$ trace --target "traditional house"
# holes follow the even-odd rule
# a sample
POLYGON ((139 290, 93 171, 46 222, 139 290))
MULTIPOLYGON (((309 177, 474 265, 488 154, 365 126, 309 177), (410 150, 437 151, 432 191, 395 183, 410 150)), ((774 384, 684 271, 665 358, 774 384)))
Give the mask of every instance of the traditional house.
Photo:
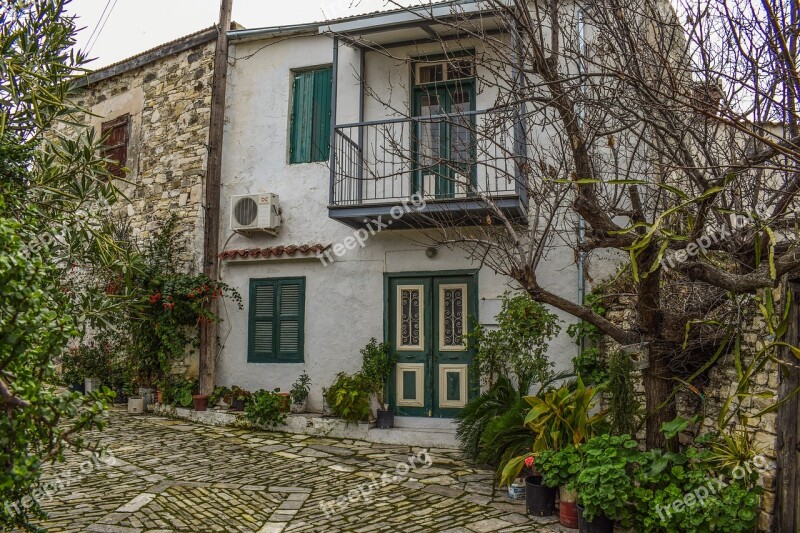
MULTIPOLYGON (((398 412, 397 426, 443 426, 480 391, 471 351, 464 336, 473 323, 493 324, 502 294, 514 285, 460 250, 425 245, 424 232, 498 223, 497 213, 516 223, 527 223, 528 199, 513 176, 514 157, 540 133, 525 133, 508 120, 502 130, 504 150, 488 149, 471 137, 470 128, 498 118, 493 109, 502 84, 484 86, 476 80, 488 78, 473 57, 491 52, 480 39, 464 37, 453 22, 456 16, 508 40, 497 21, 476 2, 460 2, 457 16, 450 2, 416 11, 394 10, 322 23, 231 31, 222 172, 221 279, 244 295, 244 310, 223 309, 216 384, 287 390, 303 370, 313 379, 309 409, 322 410, 322 388, 330 386, 339 371, 356 371, 361 365, 360 349, 372 338, 388 341, 399 358, 389 384, 389 405, 398 412), (431 15, 442 23, 430 24, 431 15)), ((582 278, 571 247, 565 244, 550 256, 540 275, 564 298, 579 302, 582 278)), ((576 345, 564 334, 551 342, 550 355, 560 369, 570 367, 576 345)), ((562 314, 563 328, 575 319, 562 314)))

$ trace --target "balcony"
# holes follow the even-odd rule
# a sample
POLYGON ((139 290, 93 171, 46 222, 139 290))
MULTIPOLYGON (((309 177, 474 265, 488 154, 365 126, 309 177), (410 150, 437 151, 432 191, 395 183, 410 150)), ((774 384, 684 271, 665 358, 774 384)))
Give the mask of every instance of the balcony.
POLYGON ((527 198, 522 194, 515 154, 521 153, 515 143, 514 118, 506 111, 474 111, 453 114, 352 123, 334 126, 331 172, 329 216, 353 228, 365 228, 380 217, 392 229, 399 229, 485 225, 500 218, 498 212, 517 224, 527 224, 527 198))

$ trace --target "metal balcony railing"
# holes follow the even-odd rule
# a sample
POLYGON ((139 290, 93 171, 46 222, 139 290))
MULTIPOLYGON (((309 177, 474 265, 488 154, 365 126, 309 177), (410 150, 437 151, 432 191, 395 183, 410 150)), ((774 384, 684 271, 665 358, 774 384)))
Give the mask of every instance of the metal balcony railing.
POLYGON ((520 196, 515 172, 513 119, 508 112, 474 111, 465 113, 422 117, 389 119, 339 125, 335 127, 334 144, 334 170, 331 174, 331 205, 339 207, 395 203, 419 194, 429 201, 454 201, 485 195, 496 197, 520 196))

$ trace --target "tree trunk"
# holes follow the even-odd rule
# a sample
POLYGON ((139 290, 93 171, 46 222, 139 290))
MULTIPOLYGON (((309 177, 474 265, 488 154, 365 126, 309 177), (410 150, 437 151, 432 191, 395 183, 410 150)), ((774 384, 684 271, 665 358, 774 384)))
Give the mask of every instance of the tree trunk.
MULTIPOLYGON (((646 427, 646 449, 671 447, 661 431, 661 424, 675 418, 676 409, 674 399, 670 399, 673 383, 668 379, 670 375, 668 363, 672 353, 673 344, 659 341, 661 335, 662 313, 660 309, 661 283, 661 268, 659 267, 641 279, 638 285, 638 300, 637 311, 640 329, 643 339, 649 342, 649 366, 643 371, 643 384, 645 392, 647 414, 646 427)), ((646 272, 658 259, 658 249, 651 244, 639 261, 640 272, 646 272)))
POLYGON ((650 343, 649 358, 649 367, 643 371, 643 383, 645 394, 647 411, 645 444, 647 449, 660 448, 665 449, 672 448, 674 441, 668 442, 661 430, 661 425, 672 420, 676 417, 676 406, 674 398, 670 399, 673 383, 668 379, 669 375, 668 363, 672 350, 658 341, 650 343), (667 401, 663 408, 658 408, 667 401))

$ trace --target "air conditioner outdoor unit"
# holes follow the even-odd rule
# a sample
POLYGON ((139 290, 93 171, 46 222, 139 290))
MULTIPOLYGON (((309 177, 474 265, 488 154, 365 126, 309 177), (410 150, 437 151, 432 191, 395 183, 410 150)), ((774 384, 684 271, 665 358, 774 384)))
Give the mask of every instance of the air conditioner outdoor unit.
POLYGON ((277 195, 269 193, 231 196, 231 227, 234 231, 245 234, 257 232, 264 232, 276 235, 281 223, 279 200, 277 195))

